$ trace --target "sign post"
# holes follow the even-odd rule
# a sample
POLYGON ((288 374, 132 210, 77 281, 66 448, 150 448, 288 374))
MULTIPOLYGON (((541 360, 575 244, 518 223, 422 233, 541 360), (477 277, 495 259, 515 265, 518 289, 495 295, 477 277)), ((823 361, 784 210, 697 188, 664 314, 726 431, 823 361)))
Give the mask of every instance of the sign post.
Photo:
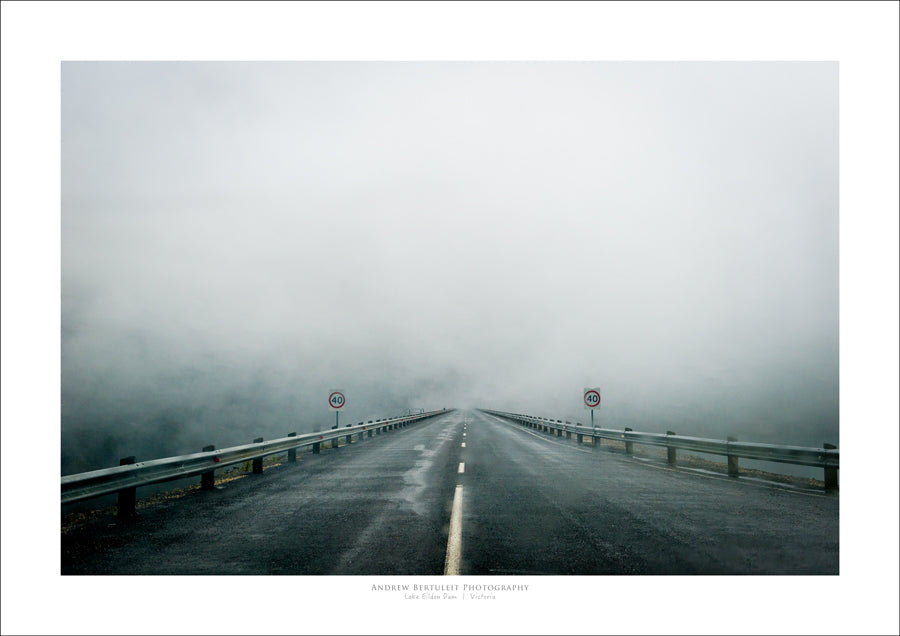
POLYGON ((591 425, 594 429, 594 410, 595 408, 599 410, 601 400, 599 387, 593 388, 584 388, 583 396, 584 408, 591 411, 591 425))
POLYGON ((339 428, 339 414, 346 404, 345 391, 341 389, 342 390, 333 390, 329 392, 328 402, 330 410, 335 411, 336 421, 335 428, 339 428))

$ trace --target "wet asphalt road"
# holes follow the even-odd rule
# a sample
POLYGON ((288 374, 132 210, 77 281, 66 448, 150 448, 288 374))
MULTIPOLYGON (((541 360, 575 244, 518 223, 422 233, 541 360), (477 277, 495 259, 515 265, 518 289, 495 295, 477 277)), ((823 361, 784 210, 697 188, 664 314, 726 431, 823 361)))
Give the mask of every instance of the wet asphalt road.
POLYGON ((461 484, 459 571, 463 574, 838 574, 838 497, 709 475, 631 458, 525 429, 481 412, 454 412, 317 455, 301 454, 298 462, 267 469, 263 475, 248 475, 214 492, 192 491, 184 497, 141 509, 137 521, 121 524, 103 518, 62 535, 62 574, 132 574, 443 575, 454 496, 461 484))
POLYGON ((476 413, 467 429, 462 573, 477 574, 838 574, 839 498, 835 495, 800 491, 669 467, 662 463, 643 461, 517 426, 492 415, 476 413))
POLYGON ((63 574, 283 574, 288 575, 443 574, 453 483, 463 425, 459 413, 452 413, 334 449, 323 448, 320 454, 298 453, 298 462, 268 469, 261 475, 250 474, 215 491, 194 491, 184 498, 140 510, 137 521, 125 524, 102 524, 63 536, 63 574))

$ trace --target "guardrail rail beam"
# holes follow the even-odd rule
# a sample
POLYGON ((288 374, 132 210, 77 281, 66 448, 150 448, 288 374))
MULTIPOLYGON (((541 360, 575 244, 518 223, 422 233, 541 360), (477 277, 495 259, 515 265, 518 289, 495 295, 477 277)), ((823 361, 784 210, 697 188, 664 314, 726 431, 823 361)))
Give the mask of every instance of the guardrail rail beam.
POLYGON ((328 441, 335 447, 341 437, 346 437, 350 443, 353 435, 359 433, 361 439, 364 431, 371 437, 373 428, 378 435, 384 429, 408 425, 448 412, 444 409, 440 411, 424 412, 414 417, 379 420, 374 425, 349 427, 338 431, 315 432, 299 435, 295 432, 266 443, 262 437, 254 439, 254 443, 217 450, 215 445, 204 446, 202 452, 141 462, 136 462, 134 457, 122 458, 120 466, 61 476, 61 504, 69 504, 111 494, 118 494, 118 516, 127 517, 134 512, 137 487, 199 476, 201 489, 214 490, 215 469, 252 462, 253 473, 263 473, 263 462, 265 457, 287 453, 289 462, 295 462, 297 449, 301 447, 311 447, 313 453, 319 454, 323 443, 328 441))
POLYGON ((762 461, 824 468, 825 489, 832 492, 838 488, 839 453, 835 445, 826 443, 820 448, 770 444, 766 443, 740 442, 734 437, 729 437, 725 440, 681 436, 670 430, 665 434, 636 432, 627 426, 624 431, 582 426, 562 426, 559 420, 515 414, 485 409, 478 410, 557 436, 565 435, 570 436, 571 432, 590 437, 594 448, 600 448, 603 439, 624 442, 626 455, 633 455, 633 443, 666 448, 667 464, 677 466, 677 450, 726 456, 728 476, 739 477, 739 458, 762 461))

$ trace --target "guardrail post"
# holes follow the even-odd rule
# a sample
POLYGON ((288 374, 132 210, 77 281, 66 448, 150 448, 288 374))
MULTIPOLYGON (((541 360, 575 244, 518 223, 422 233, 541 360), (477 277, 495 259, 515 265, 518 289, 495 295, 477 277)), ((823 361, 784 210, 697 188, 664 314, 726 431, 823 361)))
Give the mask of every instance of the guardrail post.
MULTIPOLYGON (((214 490, 214 469, 201 474, 201 490, 214 490)), ((207 445, 202 448, 202 452, 209 452, 215 450, 215 445, 207 445)))
MULTIPOLYGON (((625 441, 625 452, 630 455, 633 454, 633 442, 629 441, 625 441)), ((624 431, 628 432, 634 430, 630 428, 625 426, 624 431)))
MULTIPOLYGON (((672 447, 667 447, 667 460, 668 464, 672 465, 676 465, 676 448, 672 447)), ((672 431, 666 431, 667 436, 674 436, 677 434, 672 431)))
POLYGON ((577 436, 577 444, 581 445, 583 442, 583 435, 580 433, 578 433, 577 436))
MULTIPOLYGON (((738 456, 727 455, 728 471, 728 475, 734 477, 738 477, 739 473, 739 469, 738 456)), ((739 440, 734 437, 728 436, 727 439, 728 442, 735 442, 739 440)))
POLYGON ((595 449, 599 449, 601 446, 602 438, 598 436, 593 436, 592 434, 592 444, 595 449))
MULTIPOLYGON (((315 442, 312 446, 312 450, 313 454, 320 454, 321 450, 321 442, 315 442)), ((323 436, 320 436, 320 440, 321 438, 323 436)))
MULTIPOLYGON (((252 472, 255 474, 259 474, 263 473, 263 459, 264 458, 261 457, 253 459, 252 472)), ((254 443, 259 443, 263 441, 262 436, 253 440, 254 443)))
MULTIPOLYGON (((297 452, 296 448, 288 449, 287 462, 297 462, 297 452)), ((289 437, 296 437, 298 433, 293 432, 286 435, 289 437)))
MULTIPOLYGON (((834 490, 838 489, 838 470, 836 467, 826 466, 824 469, 824 474, 825 490, 834 490)), ((829 450, 837 449, 837 446, 832 444, 824 443, 822 448, 829 450)))
MULTIPOLYGON (((133 518, 136 514, 136 488, 132 487, 118 491, 117 510, 117 514, 119 518, 124 519, 133 518)), ((136 461, 136 456, 130 456, 120 459, 119 465, 133 465, 136 461)))
POLYGON ((367 432, 369 438, 373 437, 373 432, 370 428, 367 432))

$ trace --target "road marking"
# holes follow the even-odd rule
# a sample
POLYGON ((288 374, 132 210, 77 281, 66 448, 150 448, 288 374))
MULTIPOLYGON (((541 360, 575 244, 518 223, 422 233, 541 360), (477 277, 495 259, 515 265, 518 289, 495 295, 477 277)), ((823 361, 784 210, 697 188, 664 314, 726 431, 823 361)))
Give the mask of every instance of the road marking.
POLYGON ((464 442, 462 442, 461 445, 462 448, 465 448, 466 447, 466 443, 464 442))
MULTIPOLYGON (((751 484, 755 486, 773 489, 796 494, 815 497, 826 497, 830 495, 823 493, 819 493, 781 487, 769 482, 762 483, 762 479, 755 482, 750 478, 739 478, 740 482, 729 476, 699 473, 695 470, 684 466, 677 469, 667 466, 655 465, 652 461, 637 457, 632 457, 633 460, 638 460, 640 464, 661 470, 673 471, 685 475, 691 475, 710 479, 735 483, 751 484)), ((514 429, 537 438, 545 442, 581 452, 593 453, 592 450, 574 447, 569 445, 549 440, 545 436, 537 434, 523 427, 491 415, 498 423, 505 424, 514 429)), ((615 455, 624 458, 628 456, 615 455)))
POLYGON ((580 452, 589 453, 593 451, 568 444, 553 441, 544 436, 537 434, 525 429, 524 427, 518 426, 512 423, 501 420, 498 420, 499 423, 507 425, 520 432, 528 434, 544 442, 552 444, 580 452))
POLYGON ((445 565, 444 575, 460 575, 461 543, 461 513, 463 486, 457 484, 452 507, 445 565))
POLYGON ((464 462, 461 462, 459 465, 458 470, 458 474, 463 474, 465 470, 465 466, 464 462))
POLYGON ((632 458, 639 461, 641 465, 646 466, 660 470, 672 471, 676 474, 687 475, 731 483, 737 485, 752 485, 763 488, 773 489, 800 495, 825 498, 828 494, 822 493, 811 492, 790 488, 785 488, 777 485, 772 482, 753 481, 753 478, 735 478, 730 476, 713 474, 705 474, 689 467, 681 467, 677 469, 667 466, 655 465, 652 461, 641 458, 632 458))

